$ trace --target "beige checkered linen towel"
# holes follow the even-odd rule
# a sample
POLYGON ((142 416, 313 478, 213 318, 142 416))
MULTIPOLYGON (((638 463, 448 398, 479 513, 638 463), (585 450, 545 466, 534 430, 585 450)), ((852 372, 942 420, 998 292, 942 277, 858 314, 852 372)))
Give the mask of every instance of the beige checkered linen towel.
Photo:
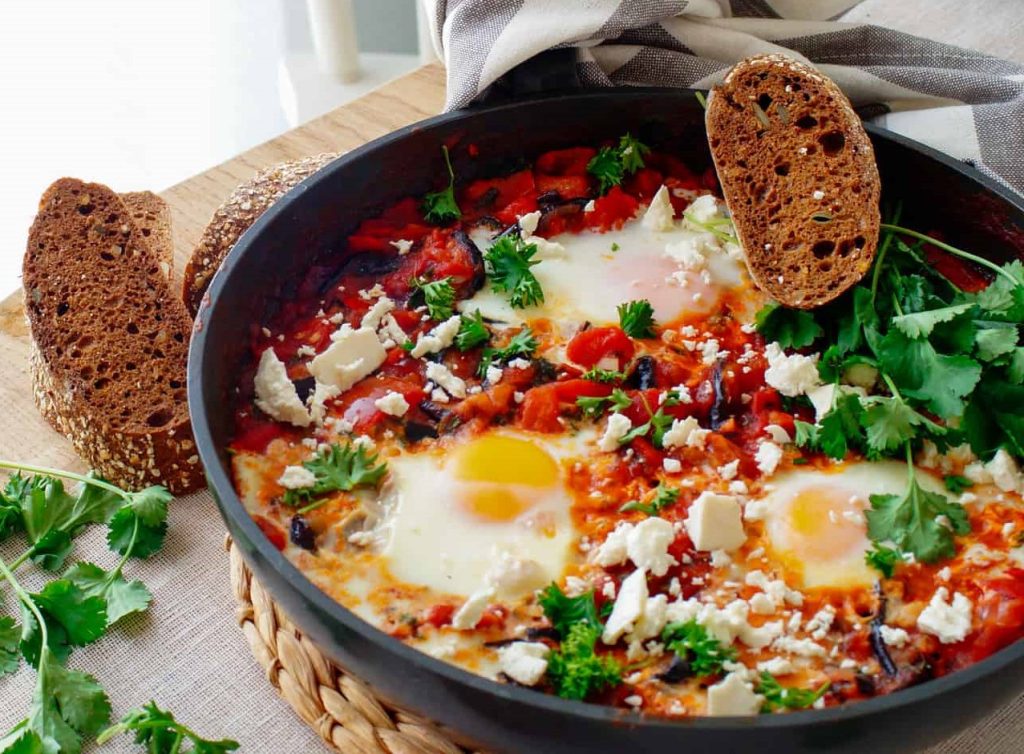
MULTIPOLYGON (((546 51, 559 48, 575 50, 575 76, 581 86, 669 86, 705 89, 717 84, 732 64, 753 54, 783 52, 813 64, 837 81, 867 120, 939 149, 1024 193, 1024 65, 877 26, 830 21, 858 2, 841 0, 425 0, 436 49, 448 68, 448 109, 463 107, 500 84, 510 70, 546 51)), ((1006 0, 1008 13, 1024 13, 1022 0, 1006 0)))

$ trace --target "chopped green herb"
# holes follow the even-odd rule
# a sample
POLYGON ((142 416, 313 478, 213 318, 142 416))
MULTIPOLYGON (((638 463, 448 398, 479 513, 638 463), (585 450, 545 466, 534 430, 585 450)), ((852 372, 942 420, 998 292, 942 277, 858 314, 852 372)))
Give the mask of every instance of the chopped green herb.
POLYGON ((490 333, 484 323, 480 311, 476 310, 472 315, 462 314, 460 320, 460 327, 455 339, 455 345, 461 351, 467 351, 473 348, 485 344, 490 338, 490 333))
POLYGON ((876 542, 873 546, 873 549, 865 553, 865 562, 871 567, 877 570, 887 578, 892 578, 896 565, 903 562, 903 556, 899 551, 889 547, 884 546, 876 542))
POLYGON ((555 630, 563 639, 568 636, 569 630, 574 624, 582 622, 595 627, 600 627, 601 623, 596 605, 593 590, 575 597, 568 597, 556 583, 552 583, 538 594, 538 603, 555 630))
POLYGON ((771 302, 760 309, 755 316, 755 324, 758 332, 762 334, 766 342, 778 342, 780 347, 797 349, 807 347, 824 334, 824 330, 815 320, 813 315, 806 311, 784 307, 776 302, 771 302))
POLYGON ((695 620, 680 623, 669 623, 662 632, 662 640, 666 647, 680 658, 687 661, 696 676, 706 676, 721 672, 723 663, 736 660, 737 654, 735 649, 724 645, 695 620))
POLYGON ((446 188, 439 191, 426 194, 422 203, 422 210, 426 221, 435 224, 445 224, 461 218, 461 211, 456 201, 454 193, 454 175, 447 146, 441 146, 448 174, 448 182, 446 188))
MULTIPOLYGON (((319 450, 312 459, 303 463, 303 467, 312 472, 316 478, 315 484, 310 487, 286 490, 282 500, 285 504, 295 506, 304 501, 308 501, 330 492, 352 490, 360 486, 372 487, 377 485, 388 469, 385 462, 377 463, 378 455, 369 453, 364 447, 348 444, 344 446, 334 442, 330 447, 319 450)), ((306 512, 322 504, 323 500, 304 506, 299 512, 306 512)))
POLYGON ((636 338, 650 338, 655 336, 654 326, 655 327, 653 306, 646 300, 637 300, 618 305, 617 310, 621 328, 628 336, 636 338))
POLYGON ((615 252, 619 251, 621 247, 620 246, 617 242, 613 242, 611 246, 611 252, 615 252))
POLYGON ((613 657, 596 655, 595 648, 602 629, 586 621, 580 621, 570 627, 559 648, 549 655, 547 675, 558 696, 569 699, 583 700, 595 693, 621 682, 622 668, 613 657))
POLYGON ((579 397, 576 402, 586 416, 595 419, 600 417, 606 410, 621 411, 632 404, 632 399, 621 389, 615 388, 609 396, 579 397))
POLYGON ((619 510, 621 512, 639 511, 644 513, 649 516, 655 516, 659 514, 661 510, 676 503, 679 497, 679 490, 667 487, 663 483, 659 483, 655 490, 654 494, 650 501, 645 503, 638 500, 628 502, 621 506, 619 510))
POLYGON ((544 303, 544 295, 539 282, 530 269, 541 262, 533 258, 537 252, 536 244, 526 243, 518 236, 507 235, 497 240, 483 255, 487 265, 493 291, 508 293, 510 303, 513 308, 523 308, 544 303))
POLYGON ((412 283, 414 294, 420 294, 431 318, 436 321, 443 321, 453 316, 456 293, 451 283, 451 277, 448 276, 432 282, 422 278, 413 279, 412 283))
POLYGON ((625 373, 613 370, 602 369, 597 367, 593 367, 582 374, 581 378, 587 380, 604 383, 610 383, 622 381, 626 378, 625 373))
POLYGON ((969 479, 963 476, 957 475, 946 475, 944 478, 944 484, 947 490, 958 495, 962 493, 967 489, 973 486, 973 482, 969 479))
POLYGON ((478 369, 478 376, 484 377, 489 367, 495 362, 500 363, 509 361, 518 358, 530 358, 539 344, 529 327, 525 327, 513 336, 507 345, 501 348, 485 348, 481 355, 481 359, 478 369))
POLYGON ((761 712, 771 712, 781 709, 805 709, 810 707, 827 692, 831 684, 827 682, 817 689, 803 689, 792 687, 784 687, 769 673, 763 672, 756 690, 760 694, 766 698, 761 712))
POLYGON ((650 153, 650 148, 635 138, 631 134, 627 133, 620 138, 618 150, 625 174, 633 174, 644 167, 644 156, 650 153))
POLYGON ((650 152, 650 148, 627 133, 621 137, 616 147, 604 147, 588 162, 587 171, 598 181, 600 194, 605 194, 612 188, 621 184, 626 175, 631 175, 644 167, 644 156, 650 152))

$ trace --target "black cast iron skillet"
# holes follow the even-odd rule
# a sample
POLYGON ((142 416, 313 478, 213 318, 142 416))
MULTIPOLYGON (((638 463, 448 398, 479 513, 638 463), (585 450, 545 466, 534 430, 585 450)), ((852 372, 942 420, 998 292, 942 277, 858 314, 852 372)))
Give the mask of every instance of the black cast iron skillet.
MULTIPOLYGON (((606 90, 535 99, 436 117, 393 133, 346 154, 282 198, 236 244, 216 276, 198 318, 190 350, 188 389, 193 427, 212 490, 231 534, 257 577, 300 628, 342 666, 368 682, 379 695, 445 725, 467 742, 497 752, 814 752, 909 752, 955 733, 1024 690, 1024 640, 967 669, 897 693, 840 708, 747 718, 665 721, 601 706, 573 702, 484 679, 431 658, 368 625, 316 588, 271 545, 245 511, 232 486, 225 449, 232 435, 232 400, 241 366, 252 358, 245 350, 251 325, 263 321, 289 293, 313 259, 338 258, 339 242, 365 217, 401 198, 435 189, 443 173, 439 146, 451 145, 459 181, 504 173, 547 149, 592 144, 629 131, 658 148, 677 153, 696 169, 709 165, 702 112, 691 91, 634 89, 606 90), (477 145, 479 158, 468 157, 466 145, 477 145)), ((879 129, 870 129, 883 180, 883 201, 902 200, 904 224, 925 231, 940 230, 949 240, 1000 261, 1011 255, 1024 256, 1024 202, 975 170, 923 146, 879 129)))

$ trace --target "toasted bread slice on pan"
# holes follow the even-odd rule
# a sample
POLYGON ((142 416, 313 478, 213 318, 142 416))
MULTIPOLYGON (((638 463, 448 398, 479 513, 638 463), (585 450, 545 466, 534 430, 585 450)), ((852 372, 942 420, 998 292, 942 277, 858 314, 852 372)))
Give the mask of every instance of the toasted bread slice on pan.
POLYGON ((880 180, 871 143, 849 101, 834 82, 816 70, 781 54, 749 58, 737 64, 709 97, 706 118, 708 138, 717 173, 754 281, 768 294, 787 306, 812 309, 833 299, 860 280, 872 264, 878 241, 880 180))

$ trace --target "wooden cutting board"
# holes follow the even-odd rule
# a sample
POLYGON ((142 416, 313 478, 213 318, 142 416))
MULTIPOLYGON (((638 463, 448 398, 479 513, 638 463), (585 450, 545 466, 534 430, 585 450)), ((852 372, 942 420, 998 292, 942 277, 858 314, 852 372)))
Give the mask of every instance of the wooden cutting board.
MULTIPOLYGON (((180 275, 196 242, 215 210, 236 186, 260 170, 278 163, 321 153, 347 151, 404 126, 439 113, 444 105, 445 77, 443 67, 427 65, 327 114, 159 193, 171 206, 175 247, 175 285, 180 285, 180 275)), ((0 302, 0 405, 4 410, 4 431, 0 433, 0 458, 72 469, 85 468, 67 441, 52 430, 34 408, 28 365, 29 339, 20 290, 0 302)), ((149 188, 136 186, 112 186, 117 192, 149 188)), ((103 175, 75 176, 103 184, 103 175)))

